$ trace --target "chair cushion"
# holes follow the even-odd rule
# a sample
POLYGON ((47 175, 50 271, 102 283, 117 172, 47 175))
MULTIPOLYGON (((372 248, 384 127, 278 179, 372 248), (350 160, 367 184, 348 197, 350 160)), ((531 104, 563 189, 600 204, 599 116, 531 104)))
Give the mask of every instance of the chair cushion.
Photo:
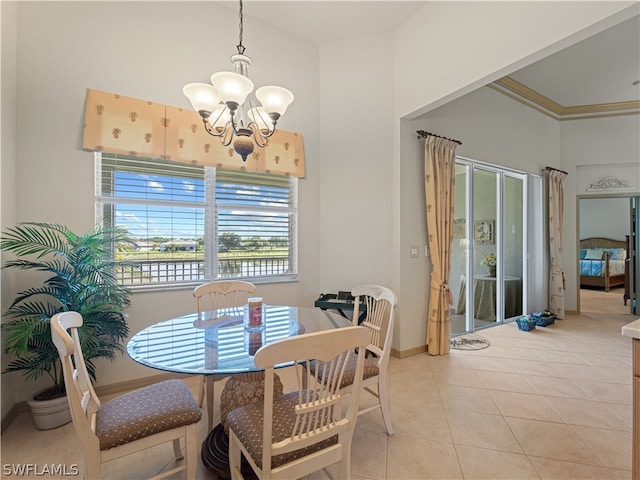
POLYGON ((167 380, 123 394, 101 405, 96 414, 96 434, 100 442, 100 449, 105 450, 137 440, 164 431, 198 422, 202 415, 196 402, 185 383, 181 380, 167 380))
MULTIPOLYGON (((355 372, 357 365, 357 355, 349 355, 341 384, 341 388, 354 384, 355 372)), ((364 364, 363 379, 367 379, 379 375, 378 358, 368 354, 365 358, 364 364)))
MULTIPOLYGON (((259 468, 262 468, 262 448, 264 417, 264 403, 254 403, 233 410, 227 417, 227 424, 250 454, 259 468)), ((274 397, 273 409, 272 444, 290 437, 297 417, 295 411, 298 399, 298 391, 274 397)), ((272 458, 272 469, 302 457, 336 444, 338 439, 337 435, 316 444, 284 454, 277 455, 272 458)))
MULTIPOLYGON (((349 355, 343 376, 340 388, 344 388, 353 384, 355 376, 355 372, 357 365, 357 355, 349 355)), ((378 358, 368 354, 365 358, 363 375, 363 379, 367 379, 379 375, 378 358)), ((316 365, 315 361, 311 361, 309 364, 310 371, 315 374, 316 365)))

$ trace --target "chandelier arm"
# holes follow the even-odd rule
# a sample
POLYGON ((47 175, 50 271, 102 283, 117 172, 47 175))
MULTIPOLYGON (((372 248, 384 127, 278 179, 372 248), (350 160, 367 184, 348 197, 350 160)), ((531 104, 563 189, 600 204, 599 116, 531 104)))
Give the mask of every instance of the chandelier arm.
POLYGON ((270 131, 266 137, 267 138, 271 137, 275 132, 276 131, 275 124, 274 124, 272 129, 270 129, 270 131))
MULTIPOLYGON (((212 124, 210 125, 214 125, 218 123, 218 122, 222 117, 226 110, 225 108, 221 108, 217 116, 213 122, 209 122, 212 124)), ((226 121, 225 123, 225 129, 227 128, 226 121)), ((228 107, 227 108, 228 110, 228 107)))
POLYGON ((252 136, 253 136, 255 142, 258 147, 263 148, 267 145, 267 137, 263 135, 258 126, 255 122, 251 122, 249 126, 253 134, 252 136))
POLYGON ((276 131, 275 124, 271 127, 267 129, 266 128, 262 128, 255 122, 251 122, 248 126, 252 132, 255 143, 261 148, 263 148, 268 144, 267 139, 271 137, 276 131))
MULTIPOLYGON (((258 131, 263 132, 261 131, 266 130, 268 132, 272 132, 275 130, 276 122, 271 121, 271 124, 267 123, 266 119, 261 115, 258 115, 256 120, 252 121, 257 125, 258 131)), ((270 136, 273 134, 271 133, 270 133, 266 136, 270 136)))
POLYGON ((236 136, 234 129, 230 128, 228 128, 228 124, 223 132, 223 136, 221 137, 221 141, 222 145, 226 147, 230 145, 236 136))
POLYGON ((207 118, 203 118, 203 124, 206 132, 212 136, 217 137, 222 137, 226 128, 222 132, 218 132, 214 127, 213 128, 207 118))

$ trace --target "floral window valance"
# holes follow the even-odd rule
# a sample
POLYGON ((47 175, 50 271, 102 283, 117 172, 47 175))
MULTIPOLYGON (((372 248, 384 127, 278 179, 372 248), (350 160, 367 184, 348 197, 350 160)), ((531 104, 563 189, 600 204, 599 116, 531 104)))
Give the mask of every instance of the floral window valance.
POLYGON ((280 129, 270 138, 265 148, 256 148, 245 163, 233 150, 232 146, 224 147, 218 139, 207 134, 197 112, 88 88, 86 100, 83 148, 90 151, 101 151, 135 156, 167 159, 180 162, 232 169, 305 177, 303 138, 301 134, 280 129))

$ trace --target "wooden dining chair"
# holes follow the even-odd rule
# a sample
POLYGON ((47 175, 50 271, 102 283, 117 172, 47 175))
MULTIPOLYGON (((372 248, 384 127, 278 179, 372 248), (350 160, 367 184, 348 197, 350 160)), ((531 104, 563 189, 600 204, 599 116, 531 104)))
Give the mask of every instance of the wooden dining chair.
MULTIPOLYGON (((366 328, 370 333, 370 342, 366 345, 367 354, 365 359, 363 389, 376 398, 376 404, 359 409, 359 416, 380 407, 388 435, 393 435, 389 405, 389 392, 387 371, 392 346, 395 308, 397 304, 397 298, 394 292, 386 287, 378 285, 361 285, 353 288, 351 293, 354 298, 354 307, 352 321, 354 325, 360 325, 366 328), (360 311, 366 306, 366 317, 360 322, 360 311)), ((353 373, 356 364, 352 362, 347 368, 351 373, 345 376, 341 385, 341 392, 347 393, 353 390, 353 373)), ((313 370, 315 364, 311 363, 307 367, 313 370)))
POLYGON ((229 460, 232 480, 242 479, 241 457, 244 456, 259 479, 283 479, 300 478, 337 463, 339 479, 351 478, 350 465, 351 445, 359 403, 365 352, 364 346, 369 343, 370 335, 365 327, 351 326, 287 338, 263 346, 255 355, 255 366, 265 370, 264 401, 247 405, 231 411, 227 417, 229 429, 229 460), (292 363, 296 373, 297 386, 294 391, 283 394, 274 394, 275 366, 292 363), (340 385, 347 374, 346 366, 355 365, 353 384, 355 392, 346 396, 340 393, 340 385), (314 361, 315 373, 301 367, 303 363, 314 361))
MULTIPOLYGON (((219 280, 205 283, 196 287, 193 291, 193 295, 197 300, 198 322, 205 322, 204 315, 206 311, 223 308, 239 307, 246 304, 249 297, 255 292, 256 288, 254 284, 248 282, 235 280, 219 280)), ((205 375, 200 380, 198 399, 198 404, 202 407, 204 400, 206 383, 207 413, 208 430, 213 428, 214 386, 215 381, 221 380, 227 376, 222 375, 205 375)))
MULTIPOLYGON (((362 305, 366 305, 366 318, 359 324, 370 331, 370 341, 366 348, 368 353, 365 360, 363 387, 365 391, 374 396, 377 401, 374 405, 360 409, 359 416, 380 407, 388 435, 393 435, 389 405, 388 366, 392 347, 395 309, 397 305, 397 296, 391 289, 378 285, 360 285, 353 288, 351 293, 355 298, 352 322, 358 324, 360 310, 362 305), (372 388, 376 384, 377 389, 372 388)), ((342 383, 343 392, 353 388, 348 379, 342 383)))
POLYGON ((196 402, 183 380, 167 380, 123 394, 104 403, 100 401, 93 388, 82 353, 79 331, 83 324, 83 318, 79 313, 70 311, 54 315, 51 319, 51 334, 62 363, 64 379, 74 427, 83 449, 85 464, 85 478, 93 480, 102 479, 102 464, 106 462, 172 441, 176 461, 184 459, 179 440, 184 437, 186 459, 184 463, 151 478, 155 479, 166 478, 186 469, 187 480, 195 479, 198 458, 197 453, 197 424, 202 415, 196 402))

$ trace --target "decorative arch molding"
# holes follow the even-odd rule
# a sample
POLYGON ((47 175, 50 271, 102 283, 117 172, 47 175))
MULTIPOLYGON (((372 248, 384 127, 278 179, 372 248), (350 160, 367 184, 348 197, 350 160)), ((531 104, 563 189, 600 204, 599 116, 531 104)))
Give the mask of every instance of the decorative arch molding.
POLYGON ((599 181, 590 185, 585 191, 594 192, 618 190, 633 190, 633 188, 627 181, 616 178, 612 176, 608 176, 603 178, 599 181))
POLYGON ((576 165, 575 178, 576 181, 575 190, 576 195, 595 196, 624 196, 640 194, 640 163, 636 160, 632 161, 625 161, 585 165, 587 164, 580 164, 576 165))

